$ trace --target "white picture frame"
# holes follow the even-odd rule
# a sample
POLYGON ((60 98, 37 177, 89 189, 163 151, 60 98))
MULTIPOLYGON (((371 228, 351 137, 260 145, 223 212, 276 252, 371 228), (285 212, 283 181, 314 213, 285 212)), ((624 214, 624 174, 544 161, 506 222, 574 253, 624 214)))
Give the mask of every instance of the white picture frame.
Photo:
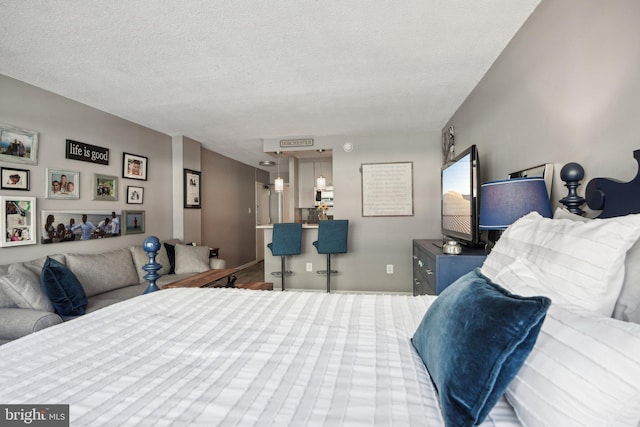
POLYGON ((0 196, 0 211, 1 215, 0 222, 0 227, 2 234, 0 240, 0 247, 11 247, 35 244, 37 243, 36 228, 36 197, 26 197, 0 196))

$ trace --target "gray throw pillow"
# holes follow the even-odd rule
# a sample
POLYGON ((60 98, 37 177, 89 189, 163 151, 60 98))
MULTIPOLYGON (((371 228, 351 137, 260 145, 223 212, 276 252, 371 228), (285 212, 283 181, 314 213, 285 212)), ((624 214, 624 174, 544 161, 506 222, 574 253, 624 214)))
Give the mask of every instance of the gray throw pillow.
POLYGON ((197 273, 206 271, 210 269, 209 264, 209 248, 205 246, 195 246, 179 244, 175 244, 175 274, 192 273, 197 273))
POLYGON ((15 304, 14 307, 39 310, 50 312, 54 312, 53 304, 42 289, 39 275, 32 271, 22 263, 17 263, 9 266, 7 275, 0 276, 0 287, 5 295, 9 297, 15 304))

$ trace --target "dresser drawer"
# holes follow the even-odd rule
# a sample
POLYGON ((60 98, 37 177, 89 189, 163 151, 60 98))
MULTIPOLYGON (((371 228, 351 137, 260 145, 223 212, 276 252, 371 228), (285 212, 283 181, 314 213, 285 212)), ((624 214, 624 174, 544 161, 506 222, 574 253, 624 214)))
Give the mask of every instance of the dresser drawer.
POLYGON ((435 258, 433 257, 421 247, 414 245, 413 255, 414 261, 414 295, 422 295, 427 294, 436 295, 435 267, 435 258))

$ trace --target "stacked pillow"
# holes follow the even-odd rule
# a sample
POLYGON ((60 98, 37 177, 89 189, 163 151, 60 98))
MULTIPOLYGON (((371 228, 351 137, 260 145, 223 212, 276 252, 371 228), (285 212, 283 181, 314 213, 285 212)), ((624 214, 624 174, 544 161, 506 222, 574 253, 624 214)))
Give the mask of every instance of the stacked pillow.
MULTIPOLYGON (((606 219, 597 219, 586 222, 544 218, 536 212, 532 212, 514 223, 504 232, 482 266, 482 273, 500 284, 497 275, 519 259, 528 261, 532 265, 536 266, 539 276, 539 286, 531 284, 532 292, 546 296, 550 290, 563 295, 570 304, 611 317, 625 278, 625 262, 627 251, 637 242, 640 235, 640 214, 606 219)), ((558 304, 566 302, 558 300, 558 304)))
POLYGON ((559 210, 551 220, 532 213, 517 221, 505 231, 482 266, 482 272, 510 291, 524 296, 545 295, 553 301, 534 347, 506 391, 506 395, 524 426, 598 426, 607 425, 640 426, 640 325, 611 319, 612 313, 626 320, 637 319, 640 289, 640 215, 588 220, 559 210))

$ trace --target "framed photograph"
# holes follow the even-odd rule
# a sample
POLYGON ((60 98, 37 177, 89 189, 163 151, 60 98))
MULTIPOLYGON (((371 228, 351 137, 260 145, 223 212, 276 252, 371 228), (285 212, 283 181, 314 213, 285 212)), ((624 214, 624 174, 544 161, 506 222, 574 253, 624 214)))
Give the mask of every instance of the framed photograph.
POLYGON ((128 153, 123 153, 123 170, 122 174, 123 178, 137 179, 146 181, 147 179, 148 158, 146 157, 128 153))
POLYGON ((184 208, 201 208, 201 172, 191 170, 187 169, 184 169, 184 208))
POLYGON ((126 204, 143 204, 144 188, 142 187, 131 186, 127 186, 127 197, 126 204))
POLYGON ((138 210, 136 211, 131 210, 122 211, 123 220, 122 229, 122 234, 128 235, 129 234, 140 234, 144 233, 145 225, 145 211, 138 210))
POLYGON ((79 187, 80 182, 79 177, 79 171, 74 171, 50 168, 46 168, 46 182, 45 186, 46 190, 46 198, 53 199, 79 199, 80 190, 79 187))
POLYGON ((121 235, 121 226, 122 215, 120 210, 41 210, 40 242, 44 244, 59 243, 115 237, 121 235))
POLYGON ((9 247, 34 244, 36 243, 36 197, 18 197, 0 196, 0 227, 2 234, 0 241, 0 247, 9 247))
POLYGON ((93 174, 93 200, 114 201, 118 201, 118 177, 114 176, 105 175, 99 174, 93 174))
POLYGON ((10 168, 0 167, 0 189, 30 191, 30 172, 29 170, 10 168))
POLYGON ((30 130, 14 127, 10 125, 0 124, 0 161, 22 163, 37 164, 38 133, 30 130))

